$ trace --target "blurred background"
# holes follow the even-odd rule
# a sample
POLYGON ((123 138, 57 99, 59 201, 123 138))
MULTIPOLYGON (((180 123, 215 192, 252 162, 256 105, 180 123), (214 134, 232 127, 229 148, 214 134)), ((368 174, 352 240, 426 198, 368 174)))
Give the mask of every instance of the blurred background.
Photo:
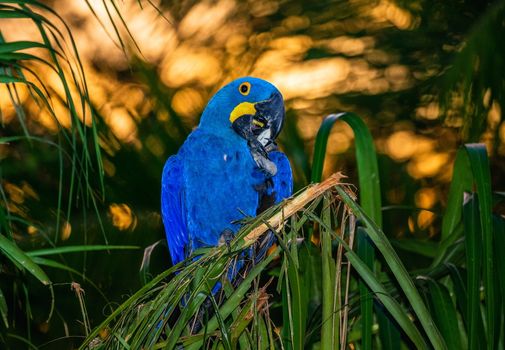
MULTIPOLYGON (((315 136, 325 115, 349 110, 364 118, 373 135, 379 158, 384 211, 384 231, 393 239, 425 238, 436 242, 440 233, 440 217, 446 202, 455 152, 463 142, 485 142, 492 162, 493 190, 505 192, 505 124, 501 115, 505 100, 505 46, 499 39, 505 32, 505 1, 450 0, 441 2, 428 0, 270 1, 95 1, 71 0, 14 5, 1 0, 0 31, 2 44, 17 41, 46 42, 40 26, 48 28, 48 43, 65 54, 54 58, 47 48, 30 47, 22 52, 41 59, 28 59, 21 68, 29 85, 0 80, 0 170, 2 215, 9 218, 8 229, 18 246, 25 251, 63 245, 99 244, 134 245, 140 249, 67 254, 54 260, 74 270, 50 268, 45 269, 54 284, 54 296, 32 276, 13 271, 0 256, 1 286, 8 306, 10 329, 2 328, 3 341, 15 345, 19 336, 43 348, 70 348, 80 342, 87 331, 87 322, 95 327, 115 306, 140 287, 146 279, 170 266, 159 210, 161 171, 166 158, 175 153, 196 124, 208 100, 222 85, 238 77, 250 75, 266 79, 278 87, 286 100, 287 119, 279 143, 291 160, 297 189, 308 184, 315 136), (47 21, 4 15, 10 11, 29 11, 42 15, 47 21), (52 319, 47 321, 52 299, 56 303, 52 319), (83 292, 70 282, 79 282, 83 292)), ((335 124, 328 145, 324 176, 342 170, 356 184, 352 130, 344 124, 335 124)), ((409 265, 423 267, 423 257, 414 255, 404 261, 409 265)), ((0 64, 2 76, 7 77, 9 57, 3 55, 0 64)))

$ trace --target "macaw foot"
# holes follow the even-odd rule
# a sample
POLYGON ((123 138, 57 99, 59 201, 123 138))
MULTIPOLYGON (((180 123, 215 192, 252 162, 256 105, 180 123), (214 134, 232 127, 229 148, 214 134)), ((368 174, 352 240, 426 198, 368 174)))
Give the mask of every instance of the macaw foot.
POLYGON ((219 246, 226 244, 226 245, 229 251, 230 249, 230 244, 234 237, 235 236, 233 231, 231 229, 225 228, 227 229, 223 230, 219 240, 219 246))
POLYGON ((196 315, 193 316, 189 323, 190 329, 191 334, 198 334, 203 327, 205 320, 209 320, 214 315, 212 301, 208 298, 206 298, 196 315))

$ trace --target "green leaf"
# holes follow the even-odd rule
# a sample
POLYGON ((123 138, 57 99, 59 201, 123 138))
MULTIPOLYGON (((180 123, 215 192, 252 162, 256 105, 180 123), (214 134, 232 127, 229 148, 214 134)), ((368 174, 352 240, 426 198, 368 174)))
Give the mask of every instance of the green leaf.
MULTIPOLYGON (((496 241, 495 246, 495 250, 496 254, 495 255, 497 263, 496 265, 497 271, 501 271, 501 272, 505 271, 505 255, 503 252, 503 247, 505 247, 505 218, 498 216, 493 216, 493 222, 495 230, 495 239, 496 241)), ((502 295, 505 295, 505 274, 501 273, 498 273, 497 276, 500 282, 501 290, 502 295)))
POLYGON ((29 16, 27 14, 21 13, 17 11, 9 10, 0 10, 0 18, 6 19, 21 18, 28 18, 29 16))
POLYGON ((52 255, 69 253, 73 253, 93 251, 123 250, 136 250, 141 247, 135 246, 126 246, 116 245, 118 246, 110 245, 80 245, 78 246, 71 246, 57 247, 37 250, 26 252, 26 256, 27 255, 31 257, 52 255))
POLYGON ((445 349, 446 345, 437 328, 430 314, 420 296, 413 282, 398 256, 385 235, 382 231, 364 212, 349 196, 342 188, 338 187, 336 189, 344 202, 352 211, 365 225, 365 229, 368 235, 382 255, 395 277, 408 300, 435 349, 445 349))
POLYGON ((234 319, 234 321, 230 327, 231 333, 231 341, 233 346, 235 346, 248 325, 252 322, 253 318, 251 315, 253 312, 254 302, 254 298, 250 298, 234 319))
POLYGON ((482 240, 480 232, 480 221, 477 195, 474 194, 463 207, 463 211, 466 252, 467 280, 467 308, 466 313, 468 341, 469 348, 473 349, 478 347, 478 344, 485 343, 485 338, 479 332, 480 328, 480 290, 482 259, 482 240))
POLYGON ((428 296, 432 307, 432 311, 434 315, 435 321, 442 334, 443 335, 449 350, 457 350, 462 349, 460 332, 459 331, 457 315, 456 310, 449 293, 448 289, 443 285, 429 278, 428 283, 428 289, 429 291, 428 296))
POLYGON ((38 42, 28 41, 16 41, 14 42, 0 43, 0 54, 13 52, 26 49, 35 48, 42 48, 47 47, 43 44, 38 42))
POLYGON ((467 322, 467 304, 468 300, 466 288, 467 288, 467 283, 466 272, 464 269, 456 267, 454 264, 447 264, 452 282, 453 286, 453 290, 456 297, 456 302, 462 318, 466 326, 467 322))
POLYGON ((395 299, 394 297, 390 295, 384 287, 380 283, 369 268, 361 260, 354 252, 349 249, 346 254, 353 267, 369 287, 402 329, 412 342, 413 342, 417 349, 428 349, 428 347, 420 333, 414 325, 411 319, 408 317, 406 312, 395 299))
POLYGON ((291 298, 290 302, 291 306, 291 311, 293 323, 292 325, 293 341, 292 348, 302 350, 305 342, 305 330, 307 317, 308 297, 308 287, 304 282, 304 277, 302 273, 298 257, 298 244, 291 244, 289 248, 290 250, 290 255, 294 260, 291 264, 288 260, 287 274, 288 278, 291 298))
MULTIPOLYGON (((373 298, 367 285, 363 282, 359 283, 361 319, 362 327, 362 342, 361 342, 363 349, 372 349, 373 303, 373 298)), ((371 269, 373 268, 374 255, 373 248, 363 228, 359 226, 356 231, 356 250, 358 255, 367 266, 371 269)))
POLYGON ((1 316, 3 321, 6 328, 9 328, 8 317, 8 307, 6 302, 5 297, 1 289, 0 290, 0 316, 1 316))
MULTIPOLYGON (((346 255, 349 261, 358 274, 365 282, 391 315, 397 322, 407 335, 416 345, 420 349, 426 349, 428 348, 419 332, 411 320, 394 297, 390 295, 388 291, 384 287, 368 267, 340 236, 336 235, 335 238, 346 250, 346 255)), ((347 204, 347 200, 352 201, 352 200, 342 188, 336 186, 336 189, 343 198, 345 204, 347 204)), ((327 229, 331 229, 319 218, 314 216, 312 218, 321 225, 327 229)), ((364 218, 359 214, 357 218, 364 218)))
POLYGON ((484 276, 483 275, 485 298, 485 310, 487 330, 488 346, 489 349, 495 349, 495 336, 501 332, 497 329, 495 319, 496 306, 495 299, 495 282, 497 278, 494 270, 493 247, 495 243, 493 238, 492 225, 492 198, 490 168, 487 154, 487 150, 484 144, 466 144, 465 148, 467 152, 477 190, 478 196, 481 237, 483 242, 484 276))
POLYGON ((26 270, 30 273, 42 283, 45 285, 49 285, 51 282, 48 277, 42 269, 26 254, 14 243, 7 238, 2 234, 0 234, 0 249, 8 259, 14 262, 19 266, 26 270))
POLYGON ((401 345, 401 335, 395 324, 391 321, 390 316, 381 310, 381 312, 377 312, 377 322, 378 320, 380 338, 382 349, 387 350, 392 350, 399 349, 401 345))
POLYGON ((464 192, 470 192, 472 188, 472 174, 468 158, 465 152, 461 149, 457 152, 453 170, 453 176, 451 182, 448 199, 448 202, 445 213, 443 217, 441 239, 446 240, 449 236, 453 234, 457 225, 461 220, 461 216, 463 201, 463 196, 464 192))
MULTIPOLYGON (((505 273, 503 273, 505 270, 505 255, 503 252, 503 247, 505 247, 505 219, 500 216, 494 216, 493 219, 494 232, 495 236, 494 252, 494 256, 496 263, 496 277, 498 281, 497 285, 497 291, 496 295, 500 300, 500 304, 501 312, 496 312, 497 320, 497 328, 505 326, 505 319, 502 319, 502 317, 505 313, 505 273)), ((497 333, 500 335, 500 332, 497 333)))
POLYGON ((331 229, 331 209, 329 199, 325 197, 323 203, 323 208, 322 219, 324 226, 320 229, 321 243, 322 277, 322 290, 323 294, 322 305, 321 347, 324 350, 337 348, 339 344, 339 331, 338 316, 337 312, 340 308, 339 300, 335 297, 335 293, 339 293, 336 282, 336 268, 341 268, 336 263, 332 256, 332 238, 333 232, 331 229))
MULTIPOLYGON (((364 121, 353 113, 342 113, 328 115, 324 120, 317 134, 312 165, 312 183, 321 181, 328 138, 334 123, 340 120, 345 122, 352 128, 355 139, 356 159, 359 178, 359 192, 360 204, 364 211, 378 226, 382 228, 381 197, 378 164, 373 139, 364 121)), ((359 286, 360 294, 362 333, 362 349, 372 349, 373 301, 368 297, 369 291, 361 281, 359 286)), ((373 245, 365 239, 358 240, 358 253, 372 270, 375 255, 373 245)), ((380 332, 381 338, 398 339, 399 334, 386 334, 385 331, 394 332, 394 326, 390 325, 386 327, 382 327, 380 332)), ((383 322, 387 322, 387 318, 382 318, 383 322)), ((383 312, 377 308, 378 313, 383 312)))
MULTIPOLYGON (((229 316, 232 311, 236 309, 240 301, 249 289, 255 277, 259 275, 264 268, 266 266, 276 257, 279 255, 280 247, 277 247, 277 249, 269 255, 262 261, 251 269, 249 273, 235 290, 231 296, 226 300, 219 310, 220 317, 225 318, 229 316)), ((218 327, 218 318, 214 315, 206 325, 206 332, 213 332, 218 327)), ((188 350, 199 349, 202 345, 203 341, 199 341, 190 346, 187 347, 188 350)))
POLYGON ((112 312, 101 324, 94 328, 82 344, 80 345, 79 350, 84 350, 93 339, 98 336, 100 331, 106 327, 111 322, 129 307, 141 296, 146 294, 150 289, 168 276, 174 273, 179 266, 180 268, 180 264, 178 264, 160 274, 155 278, 136 292, 123 303, 112 312))

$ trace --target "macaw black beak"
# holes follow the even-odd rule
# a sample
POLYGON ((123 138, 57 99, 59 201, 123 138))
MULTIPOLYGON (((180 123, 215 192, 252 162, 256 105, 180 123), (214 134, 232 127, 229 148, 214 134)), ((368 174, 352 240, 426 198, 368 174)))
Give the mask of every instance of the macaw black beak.
POLYGON ((263 172, 269 176, 274 176, 277 172, 277 166, 268 158, 268 153, 276 149, 277 147, 275 140, 282 128, 285 113, 282 95, 278 92, 275 92, 266 100, 255 103, 244 102, 235 107, 230 116, 230 121, 235 132, 246 140, 252 155, 257 165, 263 172))
POLYGON ((255 144, 259 143, 262 146, 264 153, 276 148, 275 140, 282 129, 285 113, 282 95, 278 92, 274 92, 269 99, 253 104, 254 108, 254 114, 251 113, 252 111, 237 118, 232 122, 233 129, 250 143, 255 144))
POLYGON ((266 127, 268 127, 271 133, 270 139, 273 141, 277 138, 282 128, 285 116, 285 112, 283 100, 282 95, 278 92, 274 92, 268 100, 262 101, 255 104, 255 107, 257 111, 255 117, 262 121, 266 121, 266 127))

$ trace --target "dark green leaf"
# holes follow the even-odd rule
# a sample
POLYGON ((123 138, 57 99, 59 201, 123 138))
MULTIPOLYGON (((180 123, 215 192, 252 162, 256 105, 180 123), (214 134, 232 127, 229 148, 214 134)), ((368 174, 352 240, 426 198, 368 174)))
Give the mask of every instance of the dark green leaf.
POLYGON ((22 250, 17 247, 17 245, 5 237, 4 235, 0 234, 0 249, 8 259, 16 263, 35 277, 42 283, 45 285, 49 285, 51 282, 43 270, 26 254, 22 250))
POLYGON ((456 310, 451 298, 449 292, 445 286, 431 279, 428 282, 428 287, 429 291, 428 296, 431 303, 435 321, 445 340, 449 350, 457 350, 462 349, 461 338, 459 330, 456 310))

